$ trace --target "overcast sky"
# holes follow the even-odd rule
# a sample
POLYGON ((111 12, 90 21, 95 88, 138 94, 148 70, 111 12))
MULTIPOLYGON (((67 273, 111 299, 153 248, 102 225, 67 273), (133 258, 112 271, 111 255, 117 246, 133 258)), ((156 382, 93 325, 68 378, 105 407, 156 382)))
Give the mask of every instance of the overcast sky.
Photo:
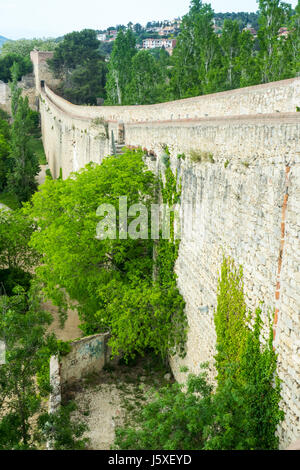
MULTIPOLYGON (((104 29, 110 25, 125 24, 129 22, 144 24, 148 21, 170 19, 184 15, 188 11, 190 0, 61 0, 0 0, 0 35, 13 39, 39 37, 56 37, 72 31, 86 28, 99 29, 104 29)), ((212 7, 216 12, 237 11, 257 11, 257 0, 211 0, 212 7)), ((294 6, 297 4, 297 0, 286 0, 294 6)))

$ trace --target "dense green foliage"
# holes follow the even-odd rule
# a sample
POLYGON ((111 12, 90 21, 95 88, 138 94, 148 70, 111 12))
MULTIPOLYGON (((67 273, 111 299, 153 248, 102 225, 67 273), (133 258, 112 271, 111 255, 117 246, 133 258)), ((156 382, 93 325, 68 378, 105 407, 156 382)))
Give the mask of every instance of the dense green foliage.
POLYGON ((274 449, 278 448, 277 426, 283 418, 283 412, 279 410, 280 394, 280 385, 276 370, 276 355, 273 349, 273 333, 271 324, 268 341, 262 345, 262 324, 260 308, 246 319, 246 309, 243 291, 242 270, 236 268, 231 260, 225 258, 222 266, 218 290, 218 304, 215 316, 218 352, 216 363, 218 374, 218 386, 216 392, 207 382, 207 375, 203 373, 197 376, 189 375, 186 391, 177 383, 157 391, 154 399, 135 415, 136 427, 121 427, 117 429, 115 445, 118 449, 183 450, 233 450, 274 449), (251 328, 248 320, 254 322, 251 328))
POLYGON ((21 97, 21 92, 17 84, 18 65, 15 62, 12 69, 11 100, 13 122, 11 128, 9 163, 7 178, 7 184, 9 192, 15 194, 20 202, 29 200, 31 196, 37 188, 37 184, 36 177, 40 170, 39 162, 37 156, 32 150, 30 145, 31 137, 35 130, 36 126, 36 113, 32 112, 28 103, 28 98, 21 97))
POLYGON ((30 58, 28 56, 24 57, 18 54, 12 52, 12 53, 5 55, 4 56, 0 55, 0 80, 1 80, 7 83, 11 80, 11 68, 15 62, 18 64, 18 72, 17 79, 20 80, 24 74, 25 75, 31 73, 33 68, 30 58))
POLYGON ((299 65, 300 49, 299 37, 300 27, 300 3, 294 12, 290 6, 280 0, 259 0, 259 17, 251 17, 258 32, 254 37, 248 29, 244 30, 251 15, 222 14, 216 24, 221 24, 220 32, 216 32, 213 27, 215 15, 210 4, 197 0, 192 0, 189 13, 183 17, 181 26, 173 56, 161 61, 151 59, 152 52, 148 51, 138 52, 135 46, 136 36, 130 28, 125 32, 121 28, 115 42, 108 67, 108 74, 106 87, 108 104, 145 104, 154 103, 211 93, 293 77, 298 75, 300 71, 299 65), (286 27, 288 31, 287 37, 279 35, 281 27, 286 27))
POLYGON ((104 98, 104 89, 106 73, 106 64, 100 50, 100 43, 97 39, 96 31, 86 29, 80 32, 75 32, 65 35, 63 39, 55 49, 53 58, 49 60, 50 67, 56 77, 60 78, 62 82, 57 91, 65 97, 77 104, 97 104, 97 98, 104 98))
POLYGON ((22 40, 8 41, 2 46, 0 53, 0 80, 1 80, 7 83, 11 80, 11 68, 15 62, 19 65, 18 74, 18 81, 25 75, 31 73, 33 69, 30 57, 30 52, 34 50, 34 49, 46 51, 53 51, 58 43, 54 40, 30 39, 20 39, 22 40))
POLYGON ((53 334, 48 334, 46 331, 52 320, 51 315, 40 307, 41 300, 36 289, 32 288, 26 292, 19 287, 15 287, 14 293, 11 297, 0 295, 0 338, 5 339, 5 350, 6 362, 0 366, 0 450, 35 449, 46 442, 49 437, 54 443, 56 448, 81 448, 85 446, 86 440, 80 439, 85 429, 80 423, 71 422, 71 412, 75 409, 71 406, 63 407, 50 416, 42 410, 42 396, 47 396, 50 390, 49 383, 49 360, 50 356, 66 350, 66 346, 61 342, 57 341, 53 334), (38 416, 38 424, 34 421, 38 416), (38 387, 35 381, 38 377, 38 387))
POLYGON ((110 105, 125 105, 148 104, 157 103, 170 98, 171 94, 168 85, 169 81, 171 60, 169 55, 164 49, 151 51, 145 50, 137 51, 135 35, 130 29, 124 33, 121 29, 114 43, 113 49, 108 66, 108 73, 106 86, 107 98, 106 103, 110 105))
POLYGON ((40 354, 41 349, 46 345, 45 328, 50 324, 51 316, 39 308, 39 301, 35 291, 28 295, 20 289, 13 297, 0 296, 0 337, 5 338, 6 350, 6 363, 0 367, 0 402, 2 406, 5 400, 6 413, 1 417, 0 448, 7 449, 30 448, 33 444, 34 437, 32 434, 30 420, 34 414, 38 412, 41 402, 35 383, 35 374, 39 371, 44 359, 40 354))
MULTIPOLYGON (((277 356, 273 347, 273 330, 271 321, 269 319, 269 336, 266 343, 261 346, 263 322, 261 318, 262 312, 260 308, 256 308, 255 315, 247 311, 243 288, 243 275, 241 267, 236 268, 231 258, 224 258, 218 285, 218 302, 215 314, 215 322, 217 337, 217 345, 216 366, 218 374, 218 389, 221 393, 231 381, 234 392, 238 392, 241 402, 241 412, 245 420, 243 437, 249 442, 250 448, 261 449, 274 449, 278 447, 278 438, 275 434, 278 425, 283 418, 283 412, 279 409, 280 395, 280 383, 276 371, 277 356)), ((216 439, 214 444, 222 448, 223 439, 216 439)), ((231 410, 236 409, 233 404, 231 410)))
POLYGON ((20 210, 12 211, 0 210, 0 294, 12 295, 13 289, 16 285, 20 285, 26 290, 28 290, 31 277, 30 271, 38 260, 38 254, 27 246, 36 225, 24 216, 20 210))
POLYGON ((0 209, 0 339, 5 342, 5 364, 0 364, 0 449, 34 449, 45 444, 46 438, 50 436, 47 432, 51 432, 51 437, 62 446, 71 443, 76 448, 82 448, 85 442, 80 439, 84 430, 80 424, 71 422, 71 408, 60 410, 50 419, 56 420, 60 428, 45 426, 46 417, 42 405, 42 397, 47 397, 50 391, 49 370, 49 360, 52 355, 64 354, 70 350, 68 344, 58 341, 53 334, 47 333, 48 327, 52 321, 52 316, 41 307, 42 301, 36 286, 32 285, 33 269, 39 258, 36 252, 29 247, 28 243, 36 227, 35 223, 24 215, 22 210, 10 211, 0 209), (36 418, 41 415, 37 424, 36 418))
POLYGON ((216 366, 218 374, 218 383, 222 384, 226 377, 226 369, 229 364, 239 362, 244 351, 246 338, 244 328, 243 328, 247 321, 248 314, 244 297, 243 274, 242 267, 236 268, 232 260, 225 259, 222 265, 218 288, 217 307, 215 317, 216 334, 218 339, 217 344, 216 366))
POLYGON ((50 414, 46 413, 41 414, 38 421, 44 441, 49 441, 52 450, 84 450, 89 442, 88 438, 83 437, 84 432, 87 430, 87 426, 80 421, 72 419, 71 415, 77 408, 74 402, 70 402, 66 405, 62 405, 56 412, 50 414))
POLYGON ((136 40, 132 30, 127 30, 125 34, 121 29, 114 43, 113 49, 108 66, 108 73, 106 86, 107 98, 107 104, 116 104, 121 105, 126 103, 126 88, 133 78, 132 64, 132 60, 136 53, 136 40))
POLYGON ((9 165, 10 143, 9 145, 10 135, 10 128, 7 117, 4 114, 4 120, 0 115, 0 191, 3 191, 6 185, 7 181, 7 176, 9 165))
POLYGON ((259 13, 250 12, 252 13, 246 12, 227 12, 225 13, 214 13, 214 16, 215 24, 221 27, 223 26, 225 20, 229 20, 236 21, 239 25, 240 29, 246 28, 249 23, 252 27, 257 30, 259 26, 258 21, 259 17, 259 13))
POLYGON ((97 208, 103 204, 110 204, 117 213, 117 228, 120 222, 119 197, 127 196, 127 208, 142 202, 150 215, 150 204, 155 201, 157 182, 154 175, 146 169, 142 151, 126 151, 121 157, 107 157, 101 165, 90 164, 84 169, 65 180, 54 180, 48 179, 39 192, 33 196, 32 203, 27 209, 41 229, 32 235, 31 245, 43 256, 43 264, 37 268, 37 275, 43 286, 47 296, 62 309, 76 305, 82 321, 82 328, 85 334, 92 334, 101 331, 110 331, 113 354, 123 351, 127 355, 133 355, 137 352, 142 354, 148 347, 165 356, 170 348, 176 350, 184 342, 185 332, 182 326, 183 317, 183 300, 179 295, 173 278, 153 283, 153 243, 147 230, 139 226, 139 207, 136 213, 128 216, 128 227, 137 237, 121 238, 118 228, 114 238, 96 239, 96 226, 106 222, 105 214, 97 215, 97 208))
POLYGON ((42 51, 53 51, 56 47, 58 43, 58 40, 52 39, 19 39, 21 40, 9 41, 4 44, 1 49, 1 57, 12 54, 16 54, 24 58, 30 58, 30 52, 34 50, 34 49, 42 51))
POLYGON ((36 177, 40 170, 39 162, 44 156, 40 134, 39 114, 31 110, 28 103, 28 98, 21 97, 21 90, 18 86, 17 82, 19 74, 19 65, 15 61, 10 71, 12 75, 11 90, 11 101, 12 125, 9 121, 9 116, 4 113, 0 114, 0 192, 10 193, 10 197, 4 199, 8 200, 12 200, 14 206, 29 199, 37 187, 36 177))
MULTIPOLYGON (((189 12, 184 16, 180 27, 175 34, 177 44, 171 57, 166 50, 139 50, 136 46, 140 47, 144 38, 162 38, 157 32, 148 32, 139 24, 118 25, 115 29, 119 32, 115 41, 101 43, 97 39, 96 31, 88 30, 67 34, 55 49, 54 58, 49 62, 55 75, 63 80, 57 91, 67 99, 77 104, 97 104, 97 98, 106 98, 107 105, 128 105, 157 103, 279 80, 297 76, 300 71, 299 59, 300 53, 300 3, 293 11, 290 5, 280 0, 258 0, 258 13, 214 13, 211 5, 200 0, 191 0, 189 12), (286 33, 281 34, 281 28, 286 28, 286 33), (104 57, 110 58, 107 66, 104 57)), ((161 22, 151 22, 147 27, 163 26, 161 22)), ((169 38, 174 39, 174 33, 169 38)))

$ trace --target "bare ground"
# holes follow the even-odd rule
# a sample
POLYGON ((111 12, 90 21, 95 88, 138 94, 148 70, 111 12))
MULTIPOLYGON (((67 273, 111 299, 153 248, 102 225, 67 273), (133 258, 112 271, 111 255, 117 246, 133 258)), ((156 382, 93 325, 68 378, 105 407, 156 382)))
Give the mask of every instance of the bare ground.
POLYGON ((140 358, 135 365, 126 366, 124 363, 102 371, 98 374, 94 374, 76 384, 65 393, 64 401, 74 400, 79 409, 74 413, 73 418, 84 422, 90 428, 84 435, 90 439, 89 450, 108 450, 114 447, 115 432, 116 426, 125 424, 134 424, 137 410, 142 407, 158 388, 171 382, 164 378, 167 370, 151 357, 140 358))
POLYGON ((57 338, 63 341, 75 340, 83 336, 82 332, 79 328, 80 321, 77 312, 73 310, 69 310, 68 313, 67 319, 65 323, 63 329, 61 326, 59 317, 58 308, 53 305, 49 300, 43 304, 43 308, 52 314, 53 321, 48 330, 50 332, 56 334, 57 338))

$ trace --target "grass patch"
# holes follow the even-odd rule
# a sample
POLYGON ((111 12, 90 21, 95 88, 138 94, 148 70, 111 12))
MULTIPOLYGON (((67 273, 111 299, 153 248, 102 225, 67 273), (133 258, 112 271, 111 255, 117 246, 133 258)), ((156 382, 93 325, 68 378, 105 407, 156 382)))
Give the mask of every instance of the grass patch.
POLYGON ((7 193, 8 192, 3 192, 1 193, 0 194, 0 203, 1 203, 9 207, 9 208, 14 210, 19 208, 20 206, 19 202, 15 194, 7 193))
POLYGON ((47 163, 46 157, 43 145, 41 138, 33 137, 32 137, 29 145, 32 152, 37 155, 39 162, 40 165, 46 165, 47 163))
POLYGON ((198 150, 192 150, 190 153, 191 161, 195 163, 202 163, 206 162, 215 163, 215 161, 211 152, 198 150))

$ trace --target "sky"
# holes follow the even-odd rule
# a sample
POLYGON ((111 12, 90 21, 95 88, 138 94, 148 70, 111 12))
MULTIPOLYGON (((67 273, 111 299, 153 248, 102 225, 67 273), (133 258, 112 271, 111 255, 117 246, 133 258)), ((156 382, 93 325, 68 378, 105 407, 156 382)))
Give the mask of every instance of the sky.
MULTIPOLYGON (((139 23, 143 25, 152 20, 172 19, 188 12, 190 0, 82 0, 0 0, 0 35, 13 39, 40 37, 57 37, 73 31, 78 31, 85 28, 102 29, 118 24, 139 23)), ((253 12, 257 10, 257 0, 207 0, 216 12, 242 11, 253 12)), ((285 0, 295 7, 298 0, 285 0)))

